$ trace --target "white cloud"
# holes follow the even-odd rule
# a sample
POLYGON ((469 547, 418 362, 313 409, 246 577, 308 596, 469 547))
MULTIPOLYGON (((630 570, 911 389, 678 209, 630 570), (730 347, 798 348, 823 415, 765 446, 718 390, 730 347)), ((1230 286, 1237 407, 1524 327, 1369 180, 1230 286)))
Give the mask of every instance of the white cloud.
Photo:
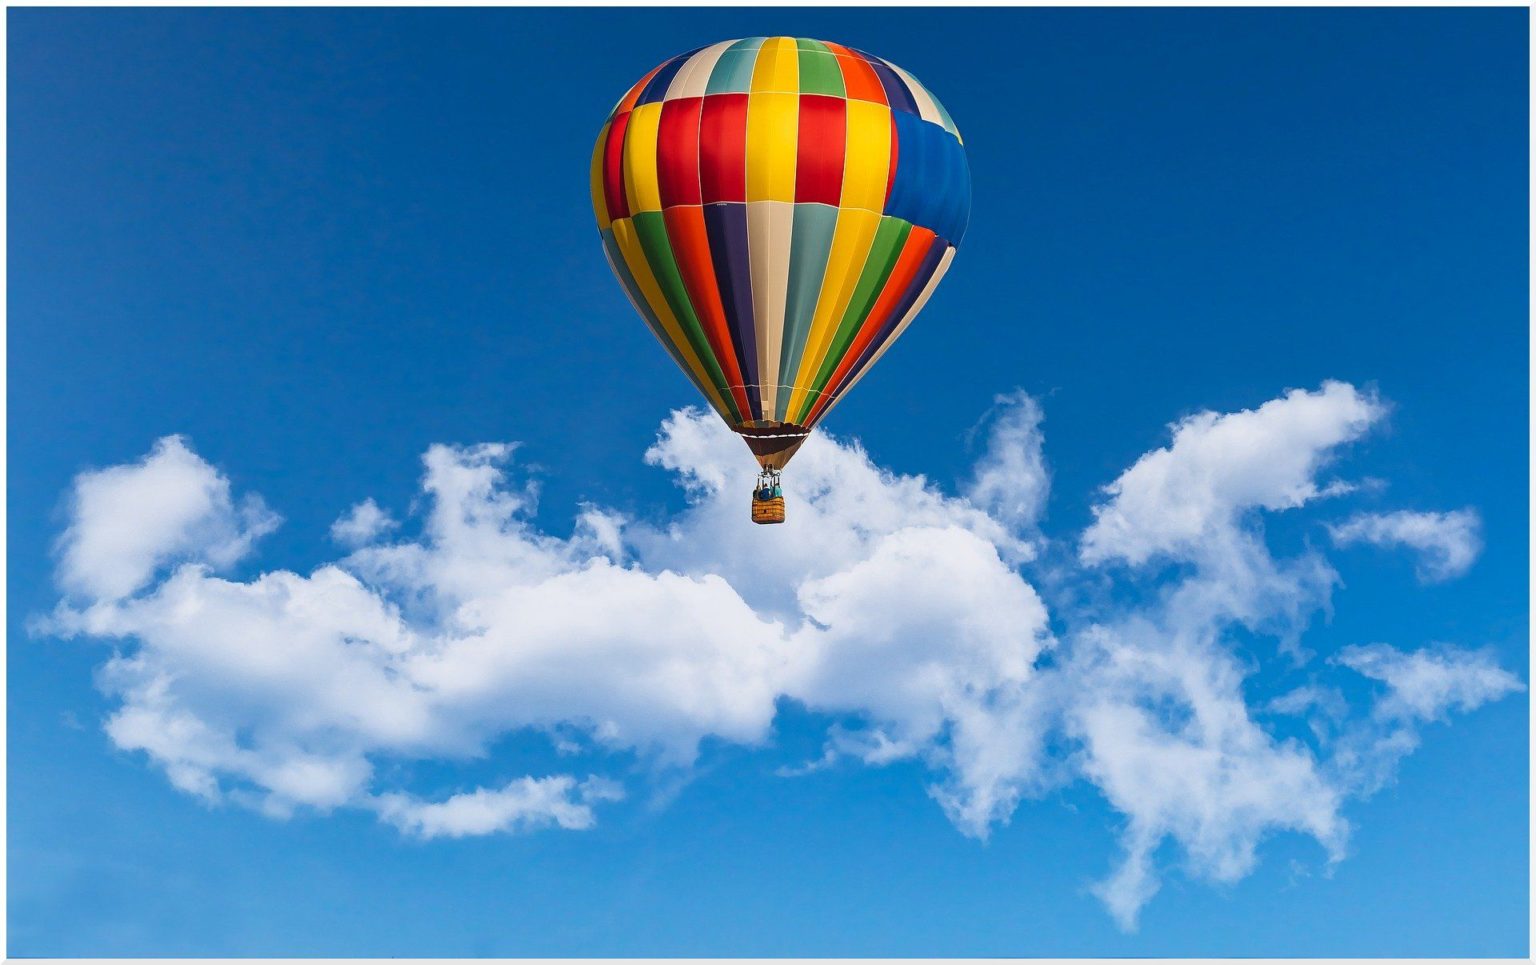
POLYGON ((1010 562, 1030 558, 1033 548, 1006 524, 965 500, 946 495, 921 475, 901 475, 875 465, 856 441, 844 443, 821 432, 811 437, 797 455, 785 484, 793 509, 784 524, 767 529, 750 523, 747 510, 749 475, 742 470, 741 440, 719 421, 690 410, 674 413, 663 425, 660 440, 646 454, 646 461, 675 473, 692 498, 688 510, 661 526, 636 523, 625 534, 648 567, 722 576, 758 610, 793 618, 798 612, 797 590, 801 583, 831 575, 867 558, 886 536, 908 529, 956 527, 973 534, 1010 562))
POLYGON ((1035 658, 1050 644, 1045 607, 1033 589, 1002 561, 995 547, 960 527, 906 529, 880 540, 865 559, 829 576, 802 583, 799 596, 806 622, 792 640, 805 659, 785 686, 785 693, 818 710, 862 714, 872 721, 877 734, 856 755, 874 764, 906 756, 925 755, 950 777, 933 792, 962 831, 983 838, 990 824, 1007 816, 1034 773, 1042 723, 1034 713, 1035 658))
MULTIPOLYGON (((1326 606, 1338 579, 1317 551, 1277 560, 1265 542, 1260 513, 1295 508, 1341 487, 1317 478, 1323 466, 1385 411, 1378 401, 1332 382, 1234 415, 1200 414, 1176 425, 1171 446, 1146 455, 1111 485, 1080 545, 1080 561, 1040 563, 1038 522, 1049 486, 1037 405, 1024 394, 1001 397, 963 496, 873 464, 859 446, 820 434, 807 442, 788 477, 789 522, 755 528, 745 512, 749 466, 738 439, 714 418, 691 410, 671 415, 645 460, 674 474, 689 496, 681 514, 648 521, 585 505, 569 539, 545 534, 530 521, 537 487, 513 476, 513 445, 432 446, 424 457, 421 532, 378 541, 397 526, 371 499, 351 509, 333 531, 353 552, 306 575, 280 570, 242 579, 221 575, 275 519, 260 509, 235 510, 228 481, 172 438, 140 463, 82 476, 61 552, 59 583, 71 596, 45 624, 53 632, 121 641, 98 679, 118 704, 106 727, 117 746, 145 753, 185 792, 285 815, 296 809, 367 809, 405 833, 425 838, 591 826, 623 793, 610 777, 615 750, 656 776, 685 774, 706 739, 766 747, 780 701, 795 701, 831 717, 823 756, 788 773, 819 781, 840 758, 877 766, 908 759, 928 769, 931 795, 962 833, 981 838, 1009 819, 1021 798, 1075 779, 1089 780, 1125 818, 1122 863, 1097 891, 1128 929, 1163 875, 1153 856, 1171 839, 1192 876, 1230 882, 1250 872, 1264 837, 1285 830, 1313 836, 1332 861, 1345 849, 1344 797, 1367 790, 1352 762, 1372 745, 1343 731, 1393 738, 1402 720, 1470 708, 1509 689, 1498 668, 1443 649, 1425 667, 1350 650, 1333 666, 1377 676, 1389 686, 1366 722, 1330 719, 1318 749, 1272 735, 1243 693, 1255 659, 1233 640, 1238 627, 1292 643, 1326 606), (465 793, 421 793, 397 779, 399 762, 481 760, 504 734, 540 730, 590 773, 506 777, 465 793), (118 533, 140 500, 164 499, 143 474, 176 466, 189 510, 139 514, 153 525, 118 533), (1022 567, 1034 566, 1059 593, 1058 628, 1022 567), (1123 595, 1113 581, 1163 579, 1123 595)), ((1297 697, 1265 705, 1263 713, 1310 713, 1323 700, 1297 697)))
POLYGON ((1159 887, 1151 855, 1166 838, 1178 842, 1191 874, 1225 883, 1249 873, 1261 839, 1277 831, 1298 831, 1315 837, 1332 861, 1341 856, 1349 828, 1341 812, 1343 794, 1307 745, 1275 739, 1256 718, 1242 689, 1249 670, 1229 638, 1236 627, 1273 634, 1299 658, 1296 640, 1315 613, 1326 609, 1337 578, 1325 559, 1310 550, 1293 559, 1276 560, 1265 542, 1260 513, 1291 510, 1338 489, 1317 479, 1339 446, 1357 439, 1386 411, 1379 402, 1342 383, 1327 383, 1317 392, 1294 390, 1253 410, 1230 414, 1200 413, 1174 425, 1171 445, 1146 454, 1104 490, 1108 496, 1081 540, 1080 558, 1090 565, 1119 560, 1136 573, 1177 566, 1149 602, 1105 606, 1071 640, 1067 670, 1075 679, 1077 697, 1065 712, 1066 725, 1082 744, 1082 769, 1128 819, 1122 836, 1123 862, 1096 890, 1123 928, 1134 929, 1140 909, 1159 887))
POLYGON ((1303 694, 1291 694, 1273 707, 1277 712, 1305 715, 1316 709, 1308 721, 1328 752, 1326 763, 1332 784, 1355 796, 1368 795, 1393 782, 1398 762, 1420 746, 1422 726, 1430 722, 1444 721, 1449 711, 1467 712, 1525 688, 1514 675, 1499 667, 1493 653, 1438 644, 1407 652, 1381 643, 1343 648, 1330 662, 1350 669, 1382 685, 1365 716, 1347 717, 1343 694, 1334 688, 1308 687, 1303 694))
POLYGON ((232 796, 281 814, 297 807, 364 806, 377 792, 374 761, 392 758, 473 758, 500 735, 524 728, 578 730, 591 747, 636 751, 663 767, 687 767, 706 736, 757 745, 768 739, 778 700, 786 696, 829 711, 853 714, 936 768, 936 792, 980 834, 987 816, 1015 796, 1028 764, 1000 765, 977 750, 989 707, 1020 703, 1034 657, 1047 642, 1045 606, 1002 556, 1020 548, 1005 526, 921 480, 880 471, 856 448, 816 439, 797 464, 795 510, 788 525, 767 532, 748 523, 741 492, 701 484, 740 460, 739 441, 697 413, 671 418, 650 458, 674 464, 691 486, 692 506, 663 530, 588 507, 570 540, 538 533, 528 521, 534 491, 507 482, 512 446, 432 447, 424 458, 428 511, 420 537, 361 549, 306 576, 279 570, 245 581, 222 580, 202 565, 183 565, 140 597, 57 612, 53 630, 138 642, 104 668, 102 684, 123 702, 108 728, 118 745, 150 754, 182 788, 213 798, 232 796), (766 554, 751 551, 767 534, 778 538, 766 554), (708 539, 717 524, 734 538, 708 539))
POLYGON ((1481 550, 1481 520, 1474 510, 1464 509, 1445 513, 1402 511, 1383 514, 1369 513, 1357 514, 1340 524, 1328 527, 1335 545, 1344 546, 1363 542, 1382 547, 1404 546, 1419 554, 1417 573, 1422 582, 1437 582, 1457 578, 1469 570, 1481 550))
POLYGON ((971 501, 995 518, 1023 530, 1035 526, 1043 514, 1049 493, 1050 475, 1043 455, 1043 413, 1038 403, 1023 391, 997 396, 986 423, 988 441, 983 456, 977 461, 966 494, 971 501))
POLYGON ((188 448, 180 435, 158 439, 150 453, 137 463, 82 473, 75 481, 70 504, 70 523, 58 542, 58 578, 61 588, 72 594, 99 599, 119 599, 143 587, 161 566, 175 560, 199 561, 221 569, 244 557, 254 541, 277 527, 280 518, 266 510, 258 496, 247 496, 238 506, 232 501, 229 482, 188 448))
POLYGON ((1388 695, 1376 705, 1376 716, 1389 719, 1415 719, 1423 721, 1441 719, 1447 710, 1467 711, 1524 688, 1514 676, 1497 665, 1496 658, 1489 652, 1439 646, 1406 653, 1384 644, 1346 647, 1336 658, 1339 663, 1386 685, 1388 695))
POLYGON ((509 831, 525 831, 554 826, 570 830, 592 828, 596 820, 590 803, 622 799, 622 790, 611 782, 594 778, 581 783, 566 774, 544 778, 521 777, 496 790, 481 789, 454 795, 441 802, 425 802, 402 793, 382 795, 375 804, 382 818, 403 831, 423 839, 472 836, 509 831))
POLYGON ((1218 639, 1218 628, 1171 625, 1132 616, 1114 625, 1092 627, 1074 641, 1075 700, 1067 713, 1067 725, 1082 743, 1082 771, 1128 819, 1122 838, 1125 855, 1120 867, 1095 889, 1123 928, 1134 929, 1139 911, 1159 887, 1151 855, 1167 837, 1179 843, 1191 874, 1223 882, 1232 882, 1251 872, 1260 840, 1278 830, 1300 831, 1315 837, 1332 859, 1341 856, 1348 827, 1340 812, 1342 793, 1330 784, 1309 749, 1295 741, 1278 741, 1256 721, 1243 696, 1244 667, 1218 639))
POLYGON ((1189 417, 1172 426, 1173 440, 1170 446, 1147 453, 1105 489, 1111 500, 1095 509, 1095 520, 1084 534, 1081 555, 1088 564, 1119 559, 1136 566, 1157 555, 1202 556, 1213 537, 1220 552, 1239 515, 1252 510, 1293 509, 1340 487, 1318 484, 1317 475, 1335 447, 1358 438, 1386 413, 1381 402, 1345 383, 1327 382, 1317 391, 1294 390, 1253 410, 1222 414, 1207 411, 1189 417))
POLYGON ((352 507, 348 512, 334 522, 330 530, 331 537, 342 545, 355 548, 368 544, 388 532, 398 527, 399 523, 378 506, 371 497, 352 507))

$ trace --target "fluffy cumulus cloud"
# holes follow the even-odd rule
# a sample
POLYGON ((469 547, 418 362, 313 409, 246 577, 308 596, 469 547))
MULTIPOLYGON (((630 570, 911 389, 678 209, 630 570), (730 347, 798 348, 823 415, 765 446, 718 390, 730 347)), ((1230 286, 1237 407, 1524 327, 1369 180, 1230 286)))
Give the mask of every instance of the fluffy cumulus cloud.
POLYGON ((1481 550, 1480 518, 1474 510, 1465 509, 1445 513, 1404 511, 1388 513, 1360 513, 1328 529, 1333 540, 1339 546, 1363 543, 1389 548, 1401 546, 1414 551, 1418 555, 1417 574, 1422 582, 1437 582, 1457 578, 1469 570, 1481 550))
POLYGON ((1020 800, 1075 780, 1092 783, 1122 816, 1119 858, 1095 890, 1127 929, 1159 886, 1158 849, 1173 841, 1189 875, 1230 882, 1250 872, 1267 834, 1306 833, 1335 861, 1347 845, 1346 799, 1381 786, 1426 723, 1498 698, 1521 686, 1484 651, 1337 645, 1317 672, 1332 676, 1257 707, 1244 694, 1255 656, 1237 641, 1268 635, 1302 661, 1296 642, 1340 581, 1320 552, 1277 558, 1266 542, 1261 518, 1349 490, 1324 472, 1386 413, 1378 399, 1338 382, 1236 413, 1193 415, 1103 490, 1086 532, 1051 542, 1040 529, 1049 490, 1038 403, 1021 393, 997 399, 974 467, 959 492, 875 465, 856 443, 818 435, 796 457, 790 521, 768 530, 749 523, 736 487, 741 443, 716 419, 688 409, 669 416, 645 460, 672 474, 688 495, 684 511, 658 522, 587 505, 566 537, 534 525, 532 483, 518 472, 513 445, 434 446, 424 455, 419 524, 406 528, 370 499, 345 512, 330 533, 347 554, 306 574, 279 569, 240 579, 231 574, 278 519, 173 436, 139 462, 80 475, 57 554, 61 605, 38 626, 51 634, 114 642, 98 681, 115 703, 105 729, 117 747, 142 752, 186 793, 284 814, 354 808, 421 839, 592 826, 638 783, 688 773, 706 740, 765 746, 786 700, 829 719, 823 756, 781 773, 807 776, 840 758, 875 766, 906 759, 928 774, 929 793, 962 833, 980 839, 1008 820, 1020 800), (560 773, 505 773, 489 786, 410 787, 400 763, 491 761, 495 741, 528 731, 548 734, 562 750, 560 773), (1374 690, 1374 705, 1352 718, 1336 676, 1374 690), (1279 737, 1275 719, 1305 717, 1317 740, 1279 737))
POLYGON ((85 598, 120 599, 143 587, 161 567, 174 560, 195 560, 216 568, 231 566, 249 551, 255 540, 276 528, 280 518, 266 510, 259 497, 251 494, 235 504, 229 481, 191 451, 180 436, 159 439, 152 451, 137 463, 85 473, 76 480, 70 507, 70 523, 58 542, 58 579, 61 589, 85 598))
POLYGON ((332 524, 330 534, 334 540, 349 548, 366 544, 397 527, 398 523, 372 499, 368 498, 351 509, 332 524))

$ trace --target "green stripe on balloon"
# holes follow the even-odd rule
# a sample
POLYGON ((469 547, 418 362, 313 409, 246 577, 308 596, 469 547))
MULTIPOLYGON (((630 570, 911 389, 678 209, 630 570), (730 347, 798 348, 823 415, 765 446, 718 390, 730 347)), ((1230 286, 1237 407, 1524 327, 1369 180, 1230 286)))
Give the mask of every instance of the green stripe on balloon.
POLYGON ((676 263, 668 238, 663 214, 659 212, 640 212, 633 217, 638 240, 661 290, 695 352, 703 363, 712 381, 736 420, 741 422, 741 415, 720 365, 697 317, 676 263))
POLYGON ((846 93, 843 77, 835 56, 825 45, 813 40, 799 40, 799 85, 801 94, 818 94, 845 97, 846 93))
MULTIPOLYGON (((837 209, 821 204, 802 203, 795 206, 791 243, 784 328, 778 376, 779 386, 790 386, 800 366, 821 290, 839 213, 837 209)), ((780 412, 773 417, 784 421, 790 395, 781 391, 780 412)))
POLYGON ((893 217, 883 217, 857 284, 813 384, 814 392, 807 394, 796 422, 806 417, 815 400, 821 393, 863 324, 896 264, 912 226, 909 222, 893 217))

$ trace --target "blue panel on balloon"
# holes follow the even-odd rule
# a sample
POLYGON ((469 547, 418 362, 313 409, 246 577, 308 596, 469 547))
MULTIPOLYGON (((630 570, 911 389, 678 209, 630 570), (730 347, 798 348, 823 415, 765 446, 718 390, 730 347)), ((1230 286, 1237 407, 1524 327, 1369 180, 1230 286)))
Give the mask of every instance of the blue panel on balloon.
POLYGON ((912 114, 897 111, 892 113, 897 135, 897 165, 895 177, 884 213, 929 229, 954 244, 958 243, 968 221, 970 198, 970 179, 963 148, 955 137, 941 127, 912 114))

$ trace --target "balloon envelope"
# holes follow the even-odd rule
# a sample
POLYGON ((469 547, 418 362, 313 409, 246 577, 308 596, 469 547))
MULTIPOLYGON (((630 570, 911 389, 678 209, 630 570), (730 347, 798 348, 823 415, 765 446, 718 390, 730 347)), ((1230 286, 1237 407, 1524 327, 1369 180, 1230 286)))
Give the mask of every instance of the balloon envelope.
POLYGON ((617 104, 598 136, 590 170, 593 203, 609 263, 645 322, 711 405, 746 441, 764 468, 781 469, 813 428, 909 326, 949 266, 969 219, 970 177, 959 132, 939 101, 909 73, 881 59, 831 42, 778 37, 726 41, 671 58, 640 79, 617 104))

